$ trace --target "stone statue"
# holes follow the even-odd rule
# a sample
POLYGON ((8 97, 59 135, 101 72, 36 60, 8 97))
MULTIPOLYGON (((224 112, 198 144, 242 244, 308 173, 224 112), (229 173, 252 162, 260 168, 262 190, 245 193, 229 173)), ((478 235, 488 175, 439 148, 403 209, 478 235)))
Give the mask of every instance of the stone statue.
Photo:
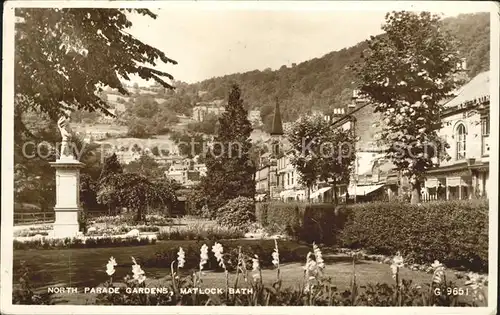
POLYGON ((73 158, 72 154, 69 149, 69 143, 68 143, 71 137, 71 130, 69 124, 71 111, 67 110, 64 113, 64 115, 60 117, 57 123, 59 129, 61 134, 62 139, 61 150, 60 158, 73 158))

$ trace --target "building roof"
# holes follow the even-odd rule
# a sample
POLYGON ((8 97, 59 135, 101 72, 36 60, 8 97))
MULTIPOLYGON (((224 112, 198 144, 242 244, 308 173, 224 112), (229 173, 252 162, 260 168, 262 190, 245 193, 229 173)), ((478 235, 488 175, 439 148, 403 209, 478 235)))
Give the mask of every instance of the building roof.
POLYGON ((272 135, 283 135, 283 129, 279 105, 278 101, 276 101, 275 109, 274 114, 273 120, 272 129, 270 133, 272 135))
POLYGON ((457 91, 456 97, 452 99, 444 105, 447 108, 451 108, 456 107, 466 102, 475 100, 490 95, 490 71, 486 71, 479 74, 466 84, 457 91))

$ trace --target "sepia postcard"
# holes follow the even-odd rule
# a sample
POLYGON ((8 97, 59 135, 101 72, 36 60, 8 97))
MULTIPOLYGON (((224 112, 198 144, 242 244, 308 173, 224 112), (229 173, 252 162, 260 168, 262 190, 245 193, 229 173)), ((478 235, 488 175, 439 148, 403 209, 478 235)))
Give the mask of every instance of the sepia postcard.
POLYGON ((436 1, 9 1, 4 4, 3 45, 1 268, 1 314, 240 314, 363 313, 493 314, 497 312, 498 196, 498 136, 500 8, 496 2, 436 1))

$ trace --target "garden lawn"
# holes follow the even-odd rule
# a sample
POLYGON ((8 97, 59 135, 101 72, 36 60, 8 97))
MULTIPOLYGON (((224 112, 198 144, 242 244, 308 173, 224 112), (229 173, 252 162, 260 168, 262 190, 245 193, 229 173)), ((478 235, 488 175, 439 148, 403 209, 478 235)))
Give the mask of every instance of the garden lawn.
MULTIPOLYGON (((166 246, 185 246, 187 241, 167 241, 153 245, 137 247, 85 249, 48 250, 24 250, 14 251, 14 264, 15 268, 19 266, 21 259, 29 262, 34 271, 33 286, 37 292, 46 291, 48 286, 69 286, 78 287, 81 292, 84 287, 97 287, 109 278, 104 269, 110 256, 114 256, 119 264, 113 277, 118 280, 131 273, 131 256, 139 257, 152 255, 166 246)), ((325 254, 324 259, 326 264, 325 275, 332 278, 333 284, 340 290, 348 288, 351 282, 353 269, 351 258, 344 255, 325 254)), ((371 261, 361 261, 356 264, 356 278, 359 285, 381 282, 392 284, 393 280, 389 265, 371 261)), ((303 273, 304 262, 289 263, 281 265, 281 274, 283 282, 283 287, 295 287, 303 283, 303 273)), ((166 286, 170 273, 170 265, 162 268, 143 268, 147 277, 148 286, 166 286)), ((95 296, 87 294, 59 294, 55 296, 57 304, 92 304, 95 296)), ((200 287, 219 287, 224 288, 225 284, 224 272, 206 271, 203 277, 203 283, 200 287)), ((432 275, 422 272, 402 268, 400 273, 403 279, 411 279, 416 284, 424 284, 430 282, 432 275)), ((276 278, 276 271, 272 269, 263 269, 262 274, 264 283, 271 284, 276 278)), ((447 271, 447 279, 457 282, 459 286, 463 287, 465 281, 457 279, 452 271, 447 271)), ((229 283, 233 285, 236 273, 231 273, 229 283)), ((246 285, 240 277, 240 287, 246 287, 246 285)), ((17 277, 13 283, 17 283, 17 277)), ((199 242, 200 246, 204 242, 199 242)))

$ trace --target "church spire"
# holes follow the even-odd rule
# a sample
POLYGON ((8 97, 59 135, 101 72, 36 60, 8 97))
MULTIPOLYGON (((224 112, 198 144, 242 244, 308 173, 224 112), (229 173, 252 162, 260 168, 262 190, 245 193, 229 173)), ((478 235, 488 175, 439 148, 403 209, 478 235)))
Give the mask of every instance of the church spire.
POLYGON ((276 98, 276 102, 273 121, 271 132, 271 136, 279 136, 283 135, 283 130, 280 111, 279 105, 278 98, 276 98))

